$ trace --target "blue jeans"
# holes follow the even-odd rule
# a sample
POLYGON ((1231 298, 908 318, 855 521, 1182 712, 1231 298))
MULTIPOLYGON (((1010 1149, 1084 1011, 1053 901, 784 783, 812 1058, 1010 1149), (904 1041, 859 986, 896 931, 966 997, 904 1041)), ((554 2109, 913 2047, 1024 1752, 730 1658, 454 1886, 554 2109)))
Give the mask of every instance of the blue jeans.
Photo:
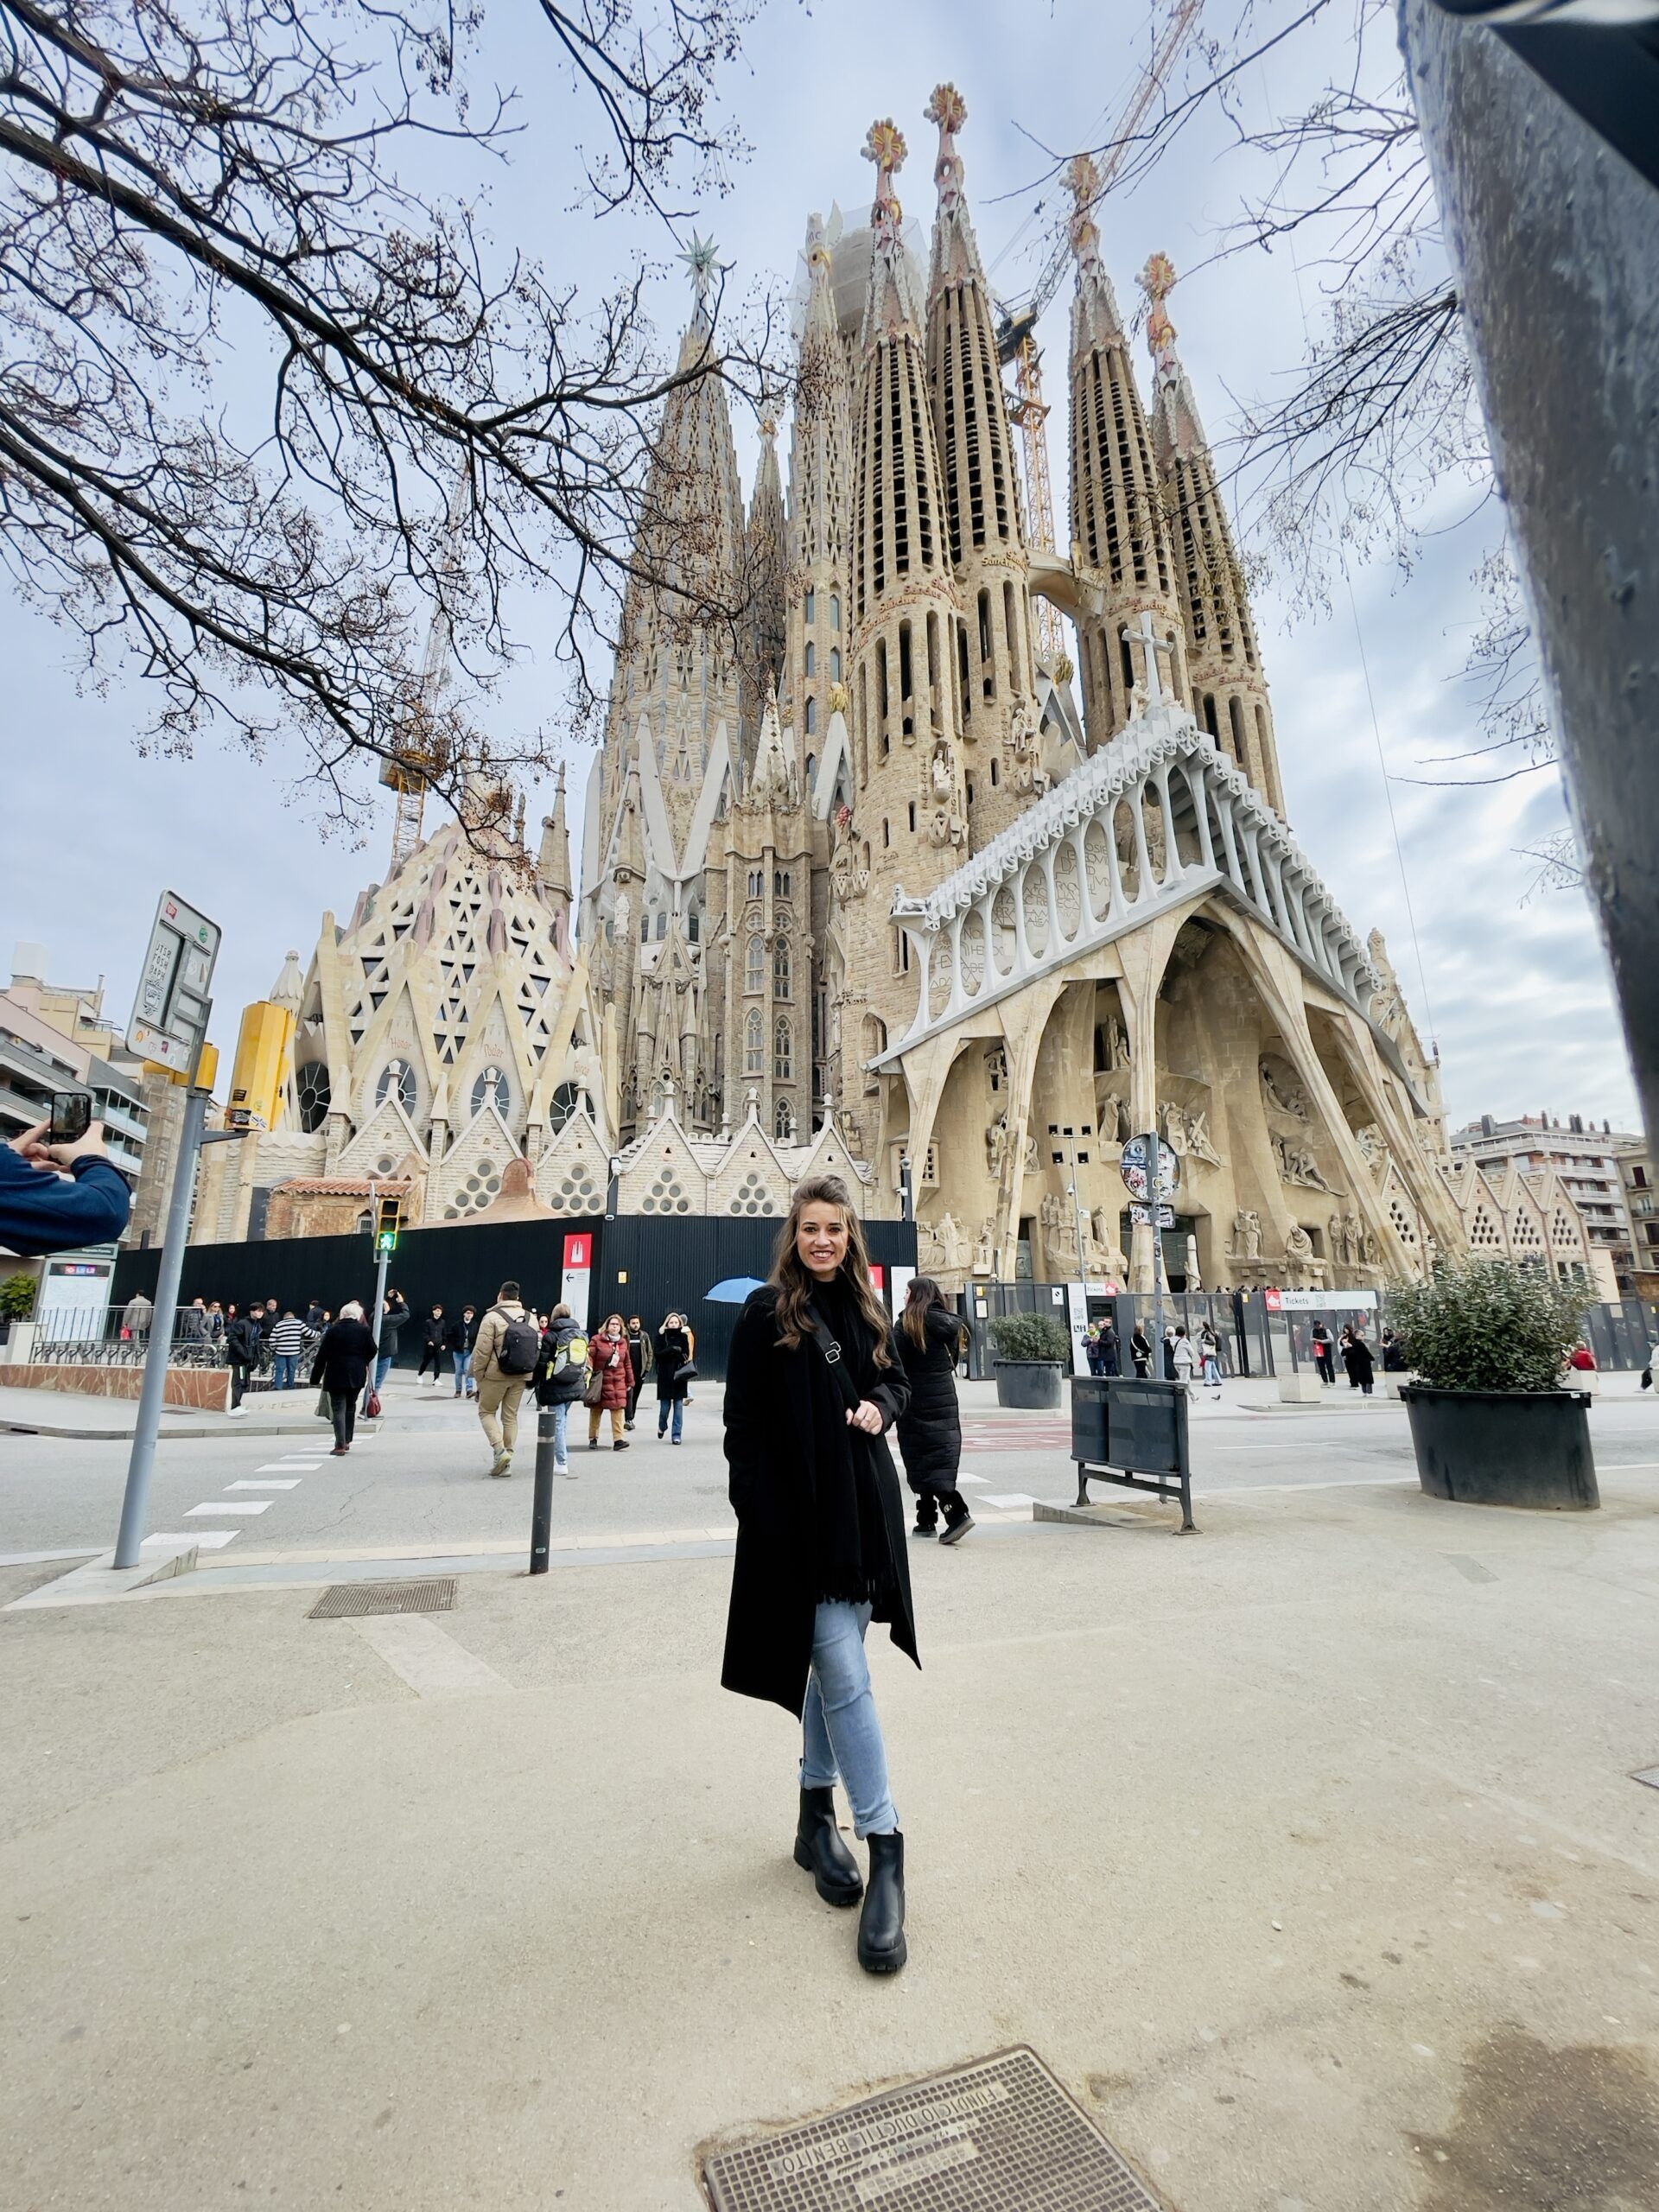
POLYGON ((461 1395, 472 1389, 472 1370, 473 1352, 469 1350, 456 1350, 452 1354, 455 1383, 454 1395, 461 1395))
POLYGON ((563 1401, 555 1403, 550 1408, 554 1417, 555 1465, 556 1469, 565 1469, 568 1465, 568 1424, 572 1402, 563 1401))
POLYGON ((394 1355, 382 1354, 377 1359, 372 1386, 377 1395, 382 1390, 388 1375, 394 1363, 394 1355))
POLYGON ((675 1441, 679 1441, 682 1435, 685 1399, 677 1398, 672 1401, 663 1400, 658 1402, 658 1434, 660 1440, 668 1430, 671 1405, 672 1415, 672 1435, 675 1441))
POLYGON ((299 1355, 275 1355, 273 1388, 278 1391, 296 1387, 300 1360, 299 1355))
POLYGON ((858 1838, 896 1832, 899 1824, 889 1787, 885 1744, 870 1683, 863 1642, 873 1609, 868 1605, 822 1601, 817 1607, 809 1682, 804 1708, 804 1748, 800 1785, 804 1789, 833 1788, 838 1772, 846 1787, 858 1838))

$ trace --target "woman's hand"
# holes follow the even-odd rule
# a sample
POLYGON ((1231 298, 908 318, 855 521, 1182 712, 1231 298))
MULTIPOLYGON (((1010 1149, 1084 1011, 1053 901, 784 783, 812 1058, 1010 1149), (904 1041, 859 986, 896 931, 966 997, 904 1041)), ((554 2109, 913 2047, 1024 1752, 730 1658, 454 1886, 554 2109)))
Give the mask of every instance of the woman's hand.
POLYGON ((861 1400, 856 1408, 849 1409, 846 1417, 848 1424, 866 1433, 878 1435, 883 1431, 883 1417, 880 1408, 870 1400, 861 1400))

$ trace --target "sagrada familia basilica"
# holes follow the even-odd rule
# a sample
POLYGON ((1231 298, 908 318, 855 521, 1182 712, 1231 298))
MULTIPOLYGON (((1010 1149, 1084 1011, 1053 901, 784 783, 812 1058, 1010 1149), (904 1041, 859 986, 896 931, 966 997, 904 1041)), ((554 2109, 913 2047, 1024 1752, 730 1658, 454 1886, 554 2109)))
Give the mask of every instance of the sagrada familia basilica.
POLYGON ((572 881, 563 787, 533 859, 518 826, 469 842, 456 822, 403 845, 343 928, 328 917, 308 973, 291 957, 272 997, 293 1019, 292 1071, 271 1132, 211 1156, 196 1234, 295 1233, 391 1179, 413 1221, 455 1222, 520 1200, 549 1214, 593 1214, 613 1178, 623 1211, 779 1214, 802 1173, 832 1166, 878 1217, 914 1202, 922 1264, 957 1287, 976 1277, 1151 1285, 1153 1229, 1129 1225, 1119 1156, 1128 1135, 1155 1128, 1179 1167, 1163 1251, 1173 1287, 1376 1286, 1476 1242, 1567 1265, 1586 1251, 1576 1211, 1530 1178, 1500 1190, 1450 1159, 1438 1085, 1380 937, 1351 927, 1290 830, 1259 639, 1210 450, 1165 302, 1174 275, 1160 255, 1147 264, 1152 404, 1144 405, 1093 211, 1099 181, 1086 158, 1072 163, 1068 552, 1032 541, 985 275, 965 196, 958 93, 934 92, 937 207, 925 277, 907 245, 896 182, 907 149, 892 121, 868 134, 877 182, 869 228, 836 235, 813 218, 785 487, 769 423, 747 504, 706 304, 712 252, 694 249, 698 294, 657 452, 652 509, 684 523, 664 585, 627 601, 607 726, 587 787, 580 893, 572 881), (1044 601, 1075 630, 1077 668, 1045 637, 1044 601), (685 608, 745 604, 743 630, 688 621, 685 608))

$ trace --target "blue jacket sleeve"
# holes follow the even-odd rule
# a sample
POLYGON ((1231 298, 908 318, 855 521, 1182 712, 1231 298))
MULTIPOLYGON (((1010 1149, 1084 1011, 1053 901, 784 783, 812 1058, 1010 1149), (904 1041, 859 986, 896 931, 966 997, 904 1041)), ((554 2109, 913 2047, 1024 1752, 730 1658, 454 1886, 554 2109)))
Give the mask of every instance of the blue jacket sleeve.
POLYGON ((66 1181, 54 1171, 43 1171, 28 1163, 9 1145, 0 1145, 0 1244, 22 1255, 43 1255, 116 1239, 126 1227, 130 1211, 130 1193, 123 1178, 107 1160, 91 1156, 75 1163, 73 1180, 66 1181))

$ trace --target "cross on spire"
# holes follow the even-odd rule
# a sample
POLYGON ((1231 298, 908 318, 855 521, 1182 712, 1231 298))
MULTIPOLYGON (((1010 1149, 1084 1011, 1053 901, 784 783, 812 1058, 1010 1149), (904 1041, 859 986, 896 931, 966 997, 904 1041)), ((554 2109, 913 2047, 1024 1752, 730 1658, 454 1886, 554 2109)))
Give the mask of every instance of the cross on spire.
POLYGON ((1145 688, 1148 708, 1155 708, 1174 696, 1165 689, 1157 659, 1160 652, 1173 655, 1173 642, 1159 634, 1149 610, 1142 608, 1136 625, 1126 626, 1121 633, 1124 641, 1132 646, 1138 644, 1141 647, 1145 688))
POLYGON ((876 166, 878 175, 873 224, 886 217, 893 226, 895 232, 902 213, 893 185, 893 178, 902 166, 908 150, 905 138, 892 118, 874 122, 867 136, 863 153, 876 166))

